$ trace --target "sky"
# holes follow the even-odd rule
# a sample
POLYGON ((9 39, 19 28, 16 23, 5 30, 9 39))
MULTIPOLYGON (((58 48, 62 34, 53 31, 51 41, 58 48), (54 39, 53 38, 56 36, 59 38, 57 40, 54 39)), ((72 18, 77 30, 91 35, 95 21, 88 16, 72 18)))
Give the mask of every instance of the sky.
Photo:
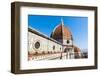
POLYGON ((61 18, 63 20, 64 26, 68 28, 71 32, 74 40, 74 44, 80 48, 81 49, 88 49, 88 18, 87 17, 83 17, 71 16, 59 16, 45 15, 28 15, 28 27, 31 27, 44 34, 48 36, 49 38, 51 34, 51 33, 55 27, 59 25, 61 22, 61 18))

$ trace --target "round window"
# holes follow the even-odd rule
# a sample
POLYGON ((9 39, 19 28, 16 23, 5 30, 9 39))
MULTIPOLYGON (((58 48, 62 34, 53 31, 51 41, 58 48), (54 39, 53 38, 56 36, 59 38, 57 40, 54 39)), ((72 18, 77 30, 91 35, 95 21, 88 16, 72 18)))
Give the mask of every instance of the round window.
POLYGON ((35 48, 38 49, 39 49, 40 45, 40 42, 36 42, 35 44, 35 48))
POLYGON ((71 41, 67 40, 67 44, 71 43, 69 42, 71 41))

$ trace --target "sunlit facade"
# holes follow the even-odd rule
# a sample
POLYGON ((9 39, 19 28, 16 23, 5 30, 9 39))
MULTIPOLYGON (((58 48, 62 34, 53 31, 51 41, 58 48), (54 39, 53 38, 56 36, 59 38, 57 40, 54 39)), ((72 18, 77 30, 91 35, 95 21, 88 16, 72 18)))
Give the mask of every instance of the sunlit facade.
MULTIPOLYGON (((48 60, 63 59, 70 59, 81 58, 81 52, 79 48, 74 45, 73 41, 73 37, 71 32, 68 27, 65 27, 62 19, 61 22, 61 23, 55 27, 53 31, 52 32, 50 37, 47 37, 47 36, 32 28, 28 28, 28 60, 48 60)), ((44 30, 46 30, 45 28, 44 30)))

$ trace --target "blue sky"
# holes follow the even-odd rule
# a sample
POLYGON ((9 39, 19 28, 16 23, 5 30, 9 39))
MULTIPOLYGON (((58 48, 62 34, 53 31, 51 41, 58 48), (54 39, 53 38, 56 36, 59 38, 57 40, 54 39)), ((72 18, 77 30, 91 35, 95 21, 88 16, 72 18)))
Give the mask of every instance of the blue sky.
POLYGON ((51 33, 55 27, 61 23, 61 19, 63 19, 64 25, 66 27, 68 27, 71 32, 72 33, 75 45, 82 49, 87 49, 88 47, 88 18, 86 17, 81 17, 67 16, 55 16, 47 15, 49 16, 45 15, 28 15, 28 26, 34 28, 40 32, 48 36, 49 38, 51 34, 51 33))

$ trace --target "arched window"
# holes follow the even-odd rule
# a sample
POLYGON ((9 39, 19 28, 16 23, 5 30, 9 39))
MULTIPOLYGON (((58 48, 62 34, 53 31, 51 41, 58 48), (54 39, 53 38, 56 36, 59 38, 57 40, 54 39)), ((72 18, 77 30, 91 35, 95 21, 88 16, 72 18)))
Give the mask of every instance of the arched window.
POLYGON ((55 46, 53 46, 53 50, 55 50, 55 46))
POLYGON ((61 51, 61 46, 60 49, 61 51))

